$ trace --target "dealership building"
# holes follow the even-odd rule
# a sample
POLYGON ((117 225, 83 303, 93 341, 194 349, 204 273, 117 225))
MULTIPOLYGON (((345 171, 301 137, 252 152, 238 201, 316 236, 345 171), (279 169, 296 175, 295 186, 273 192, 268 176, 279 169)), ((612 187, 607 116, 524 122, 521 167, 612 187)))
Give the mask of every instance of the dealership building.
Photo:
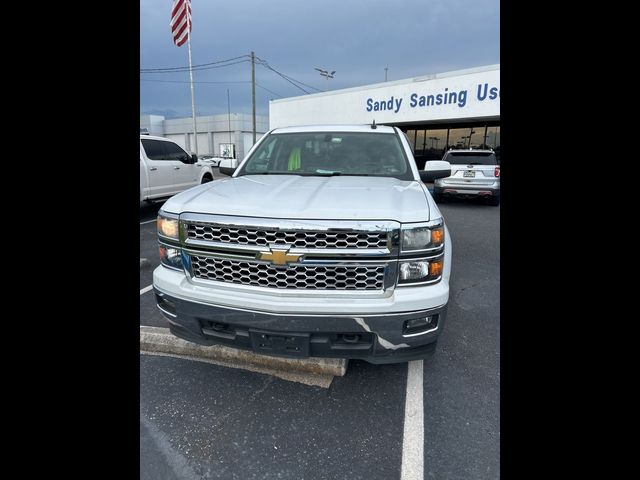
MULTIPOLYGON (((198 155, 212 154, 219 156, 229 156, 242 159, 249 150, 253 144, 253 130, 252 115, 246 114, 231 113, 196 117, 197 143, 197 149, 198 155)), ((193 137, 193 122, 192 117, 169 119, 159 115, 140 115, 140 129, 146 133, 171 139, 188 151, 196 152, 195 143, 193 137)), ((268 129, 268 116, 256 116, 256 139, 260 138, 268 129)))
POLYGON ((372 123, 398 126, 406 133, 413 147, 418 167, 423 168, 425 160, 442 158, 447 148, 493 148, 498 158, 500 154, 500 66, 497 64, 357 87, 269 101, 269 128, 322 124, 363 124, 372 123))

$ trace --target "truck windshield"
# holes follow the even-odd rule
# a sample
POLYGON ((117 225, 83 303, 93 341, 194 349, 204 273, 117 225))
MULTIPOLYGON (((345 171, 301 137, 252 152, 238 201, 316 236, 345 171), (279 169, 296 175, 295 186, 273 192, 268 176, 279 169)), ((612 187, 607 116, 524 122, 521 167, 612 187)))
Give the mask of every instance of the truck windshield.
POLYGON ((446 156, 445 160, 452 164, 479 165, 497 165, 495 154, 491 152, 454 152, 456 153, 451 153, 446 156))
POLYGON ((265 138, 243 166, 238 175, 262 175, 347 176, 376 176, 393 177, 405 180, 413 180, 413 175, 398 136, 393 133, 338 132, 302 132, 300 133, 274 133, 265 138))

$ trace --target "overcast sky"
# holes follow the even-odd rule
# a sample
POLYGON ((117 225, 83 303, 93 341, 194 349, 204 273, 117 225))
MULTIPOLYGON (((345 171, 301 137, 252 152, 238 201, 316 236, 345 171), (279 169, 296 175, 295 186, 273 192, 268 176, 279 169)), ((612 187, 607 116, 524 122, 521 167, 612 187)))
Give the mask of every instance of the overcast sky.
MULTIPOLYGON (((196 65, 249 55, 251 51, 278 71, 308 86, 300 86, 310 92, 338 89, 383 82, 387 66, 387 80, 396 80, 429 74, 499 63, 499 0, 193 0, 192 62, 196 65), (325 80, 314 67, 336 71, 334 79, 325 80)), ((226 67, 194 71, 196 110, 201 115, 227 113, 227 88, 230 93, 231 112, 251 114, 251 63, 246 61, 226 67)), ((177 47, 173 44, 169 25, 172 0, 140 0, 140 69, 188 66, 188 46, 177 47)), ((188 72, 165 74, 140 73, 140 113, 162 114, 169 118, 192 116, 188 72)), ((267 115, 269 99, 305 95, 303 91, 264 66, 256 64, 256 105, 258 115, 267 115)))

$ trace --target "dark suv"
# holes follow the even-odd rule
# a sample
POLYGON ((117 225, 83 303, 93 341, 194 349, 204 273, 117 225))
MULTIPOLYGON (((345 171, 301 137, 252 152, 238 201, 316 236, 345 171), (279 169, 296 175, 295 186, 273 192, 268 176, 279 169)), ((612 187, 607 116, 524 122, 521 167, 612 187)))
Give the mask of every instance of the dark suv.
POLYGON ((500 168, 493 150, 463 149, 450 150, 445 153, 443 160, 451 163, 451 176, 435 180, 433 199, 440 202, 443 196, 481 197, 486 198, 489 204, 496 206, 500 204, 500 168))

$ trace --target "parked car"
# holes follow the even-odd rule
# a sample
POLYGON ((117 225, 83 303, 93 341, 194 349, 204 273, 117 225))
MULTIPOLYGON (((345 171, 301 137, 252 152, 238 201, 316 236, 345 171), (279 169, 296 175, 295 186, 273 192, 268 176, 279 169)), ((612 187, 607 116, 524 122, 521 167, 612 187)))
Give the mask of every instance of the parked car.
POLYGON ((451 164, 451 176, 435 180, 433 199, 440 202, 443 197, 449 196, 470 197, 481 197, 486 198, 489 204, 496 206, 500 204, 500 169, 494 150, 462 149, 453 149, 446 152, 443 159, 451 164))
POLYGON ((197 156, 188 153, 175 142, 166 138, 140 134, 140 201, 152 201, 167 198, 199 184, 213 180, 213 174, 210 166, 199 162, 197 156))
POLYGON ((219 157, 212 155, 203 155, 199 157, 199 160, 214 167, 218 167, 220 163, 220 161, 224 159, 223 157, 219 157))
POLYGON ((232 176, 171 197, 159 212, 157 227, 161 265, 153 272, 153 285, 158 308, 168 320, 172 334, 195 343, 206 345, 221 344, 262 354, 302 358, 310 356, 362 359, 372 363, 395 363, 426 357, 432 353, 446 320, 453 246, 443 217, 424 183, 451 174, 450 164, 440 160, 427 162, 423 171, 417 169, 409 143, 400 128, 370 125, 276 128, 262 137, 244 160, 224 159, 219 172, 232 176))

